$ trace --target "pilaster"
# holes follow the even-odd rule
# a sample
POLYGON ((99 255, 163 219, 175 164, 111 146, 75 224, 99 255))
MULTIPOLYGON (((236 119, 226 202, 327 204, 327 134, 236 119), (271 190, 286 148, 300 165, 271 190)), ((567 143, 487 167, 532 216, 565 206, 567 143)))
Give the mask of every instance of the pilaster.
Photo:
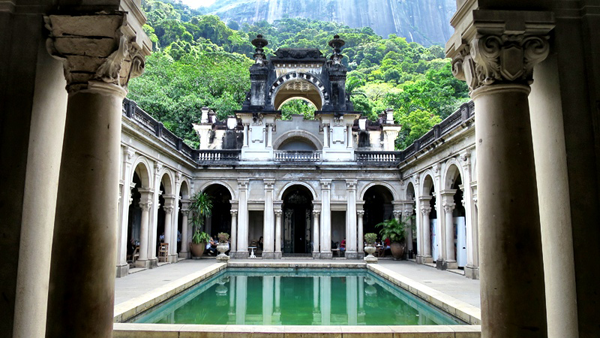
POLYGON ((239 212, 238 221, 238 242, 237 247, 236 258, 248 258, 249 254, 248 249, 248 232, 249 222, 248 217, 247 192, 249 184, 249 179, 238 179, 238 189, 239 193, 238 208, 239 212))

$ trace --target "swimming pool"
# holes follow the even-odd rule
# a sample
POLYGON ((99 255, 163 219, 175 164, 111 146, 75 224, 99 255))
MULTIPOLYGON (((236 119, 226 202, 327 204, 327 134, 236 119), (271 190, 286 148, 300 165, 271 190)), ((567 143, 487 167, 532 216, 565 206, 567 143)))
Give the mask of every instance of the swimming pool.
POLYGON ((464 325, 465 323, 449 315, 365 269, 316 269, 272 268, 250 269, 228 268, 161 304, 129 320, 130 323, 197 324, 226 325, 350 325, 354 326, 371 325, 464 325))

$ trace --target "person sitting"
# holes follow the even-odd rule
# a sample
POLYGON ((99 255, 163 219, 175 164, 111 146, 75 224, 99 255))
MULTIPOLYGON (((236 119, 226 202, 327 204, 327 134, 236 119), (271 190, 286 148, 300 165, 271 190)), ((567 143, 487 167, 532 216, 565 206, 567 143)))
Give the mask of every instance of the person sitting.
POLYGON ((259 240, 258 241, 257 246, 258 250, 263 250, 263 245, 264 243, 263 236, 260 236, 259 240))
POLYGON ((212 256, 217 254, 217 248, 216 250, 217 244, 217 242, 212 238, 211 238, 209 243, 207 243, 206 248, 207 255, 212 256))
POLYGON ((340 246, 340 253, 345 253, 346 247, 346 238, 344 238, 341 243, 340 246))
POLYGON ((391 255, 391 241, 388 236, 384 241, 384 246, 386 254, 388 251, 391 255))

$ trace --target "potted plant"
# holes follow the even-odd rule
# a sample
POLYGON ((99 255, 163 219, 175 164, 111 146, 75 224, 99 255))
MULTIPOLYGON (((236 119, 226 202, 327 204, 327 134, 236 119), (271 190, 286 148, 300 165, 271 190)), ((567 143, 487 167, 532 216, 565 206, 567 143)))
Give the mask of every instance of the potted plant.
POLYGON ((374 233, 368 233, 364 235, 364 239, 366 243, 366 245, 364 249, 364 250, 368 255, 363 259, 368 263, 376 263, 378 259, 372 254, 376 251, 376 247, 375 244, 377 239, 377 235, 374 233))
POLYGON ((221 253, 216 257, 217 260, 222 261, 228 261, 230 257, 225 254, 229 249, 229 244, 228 242, 229 238, 229 234, 222 232, 218 234, 218 238, 219 242, 217 246, 217 250, 221 253))
POLYGON ((194 232, 192 238, 192 242, 190 245, 190 250, 195 257, 201 257, 204 252, 206 245, 210 240, 210 236, 205 232, 201 230, 204 223, 205 217, 210 216, 213 205, 210 196, 205 193, 198 193, 193 197, 190 209, 191 213, 191 222, 194 228, 194 232))
POLYGON ((401 259, 404 254, 405 248, 405 230, 406 224, 393 218, 375 225, 377 227, 381 227, 380 234, 383 240, 389 238, 391 243, 391 251, 393 256, 395 260, 401 259))

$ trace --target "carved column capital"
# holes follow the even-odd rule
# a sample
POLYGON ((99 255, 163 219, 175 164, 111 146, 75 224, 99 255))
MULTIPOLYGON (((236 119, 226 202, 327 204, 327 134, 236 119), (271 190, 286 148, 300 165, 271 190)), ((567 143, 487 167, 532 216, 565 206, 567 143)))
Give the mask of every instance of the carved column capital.
POLYGON ((238 210, 232 209, 231 211, 230 209, 230 214, 233 216, 237 216, 238 210))
POLYGON ((240 190, 244 190, 244 191, 248 189, 249 181, 248 179, 241 179, 237 181, 238 185, 238 187, 240 190))
POLYGON ((319 217, 320 215, 320 211, 318 210, 313 210, 312 212, 314 217, 319 217))
POLYGON ((151 208, 152 204, 152 201, 150 200, 143 200, 139 202, 139 204, 142 209, 142 210, 147 211, 151 208))
POLYGON ((363 217, 365 212, 364 210, 357 210, 357 214, 359 217, 363 217))
POLYGON ((281 209, 278 209, 274 210, 274 212, 277 217, 281 217, 281 216, 283 212, 281 209))
POLYGON ((145 65, 145 54, 136 41, 136 33, 127 22, 127 13, 120 11, 106 13, 97 13, 89 15, 51 15, 44 17, 46 27, 50 32, 46 45, 48 52, 54 57, 63 61, 65 77, 67 81, 67 92, 74 93, 83 90, 89 90, 110 93, 125 96, 129 79, 142 75, 145 65))
POLYGON ((431 207, 427 206, 422 206, 420 212, 424 215, 428 215, 431 211, 432 210, 431 207))
POLYGON ((273 179, 264 179, 264 186, 265 190, 270 190, 271 192, 274 188, 275 180, 273 179))
POLYGON ((444 203, 443 205, 444 211, 451 214, 455 207, 455 203, 444 203))

